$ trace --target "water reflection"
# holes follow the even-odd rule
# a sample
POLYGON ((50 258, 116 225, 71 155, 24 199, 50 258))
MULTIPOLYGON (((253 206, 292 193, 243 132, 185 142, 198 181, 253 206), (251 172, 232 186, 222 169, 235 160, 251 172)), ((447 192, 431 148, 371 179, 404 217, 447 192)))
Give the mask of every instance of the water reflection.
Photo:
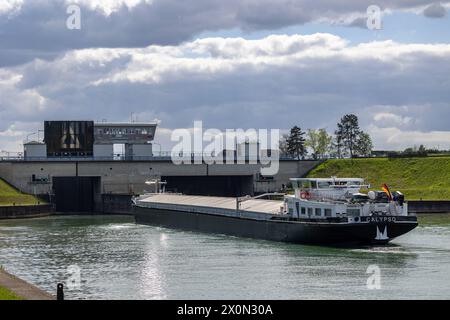
POLYGON ((165 282, 164 271, 164 267, 160 262, 164 263, 167 254, 168 240, 168 236, 163 232, 159 235, 159 239, 155 236, 151 241, 147 241, 144 251, 144 259, 140 274, 141 283, 139 285, 140 296, 148 297, 150 299, 166 299, 167 297, 164 286, 165 282))

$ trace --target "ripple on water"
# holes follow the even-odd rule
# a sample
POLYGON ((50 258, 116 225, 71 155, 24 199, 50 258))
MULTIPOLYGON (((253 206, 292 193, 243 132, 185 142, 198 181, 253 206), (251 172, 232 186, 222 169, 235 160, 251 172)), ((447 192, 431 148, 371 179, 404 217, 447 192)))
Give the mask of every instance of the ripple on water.
POLYGON ((395 241, 394 245, 381 247, 337 248, 297 245, 175 230, 134 224, 129 217, 94 217, 56 217, 0 223, 0 263, 12 272, 53 293, 56 282, 68 280, 68 265, 78 265, 81 269, 81 285, 79 289, 67 291, 67 297, 73 299, 203 299, 270 299, 373 298, 377 299, 430 298, 450 298, 448 271, 450 256, 448 231, 450 225, 429 225, 419 228, 395 241), (382 271, 383 290, 375 292, 366 289, 367 267, 372 264, 378 264, 382 271))
POLYGON ((364 248, 350 249, 351 252, 372 253, 393 254, 403 254, 408 255, 412 254, 409 250, 405 248, 400 246, 388 245, 389 246, 370 247, 364 248))

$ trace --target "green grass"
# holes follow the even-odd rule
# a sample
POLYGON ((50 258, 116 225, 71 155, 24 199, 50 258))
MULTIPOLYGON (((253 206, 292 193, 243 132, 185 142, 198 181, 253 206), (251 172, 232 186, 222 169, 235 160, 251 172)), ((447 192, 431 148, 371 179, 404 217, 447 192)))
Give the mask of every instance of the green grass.
POLYGON ((362 159, 340 159, 328 160, 317 167, 308 174, 308 177, 329 177, 333 176, 342 177, 359 177, 364 178, 366 182, 370 183, 373 189, 379 189, 384 182, 389 185, 393 191, 398 190, 404 193, 407 199, 439 200, 446 200, 450 199, 450 157, 403 158, 392 159, 384 158, 362 159))
POLYGON ((19 296, 18 296, 9 290, 5 288, 1 287, 0 288, 0 300, 21 300, 23 299, 19 296))
POLYGON ((38 203, 38 201, 43 204, 43 201, 31 195, 22 193, 18 190, 9 184, 4 181, 5 180, 0 179, 0 206, 7 206, 15 204, 16 205, 33 205, 38 203))

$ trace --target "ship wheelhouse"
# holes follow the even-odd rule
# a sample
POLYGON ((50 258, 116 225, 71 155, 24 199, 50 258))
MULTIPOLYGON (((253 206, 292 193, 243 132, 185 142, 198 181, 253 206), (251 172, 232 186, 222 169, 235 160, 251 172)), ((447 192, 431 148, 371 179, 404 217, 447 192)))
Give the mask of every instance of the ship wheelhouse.
POLYGON ((377 215, 408 216, 407 204, 401 199, 388 199, 384 192, 371 191, 367 193, 361 193, 361 189, 369 189, 370 185, 364 184, 364 180, 360 178, 333 178, 299 178, 291 179, 292 185, 294 189, 294 196, 285 196, 285 203, 286 213, 295 219, 328 219, 343 218, 349 222, 358 222, 362 220, 361 217, 377 215))

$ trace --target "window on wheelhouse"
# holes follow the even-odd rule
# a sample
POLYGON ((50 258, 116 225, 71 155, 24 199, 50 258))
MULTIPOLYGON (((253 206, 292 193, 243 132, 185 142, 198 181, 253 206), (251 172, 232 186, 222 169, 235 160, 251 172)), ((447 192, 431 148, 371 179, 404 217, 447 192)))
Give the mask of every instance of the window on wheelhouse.
POLYGON ((330 209, 324 209, 325 216, 327 217, 331 217, 332 215, 332 210, 330 209))
POLYGON ((305 180, 304 181, 300 181, 298 182, 298 186, 303 189, 307 189, 311 188, 311 181, 305 180))
POLYGON ((312 216, 313 214, 313 208, 307 208, 308 214, 308 216, 312 216))
POLYGON ((331 183, 330 181, 319 181, 318 184, 318 188, 321 189, 326 189, 330 187, 331 183))
POLYGON ((321 208, 315 208, 315 216, 321 216, 321 210, 322 212, 321 208))
POLYGON ((302 215, 306 215, 306 208, 305 207, 301 207, 301 213, 302 215))

